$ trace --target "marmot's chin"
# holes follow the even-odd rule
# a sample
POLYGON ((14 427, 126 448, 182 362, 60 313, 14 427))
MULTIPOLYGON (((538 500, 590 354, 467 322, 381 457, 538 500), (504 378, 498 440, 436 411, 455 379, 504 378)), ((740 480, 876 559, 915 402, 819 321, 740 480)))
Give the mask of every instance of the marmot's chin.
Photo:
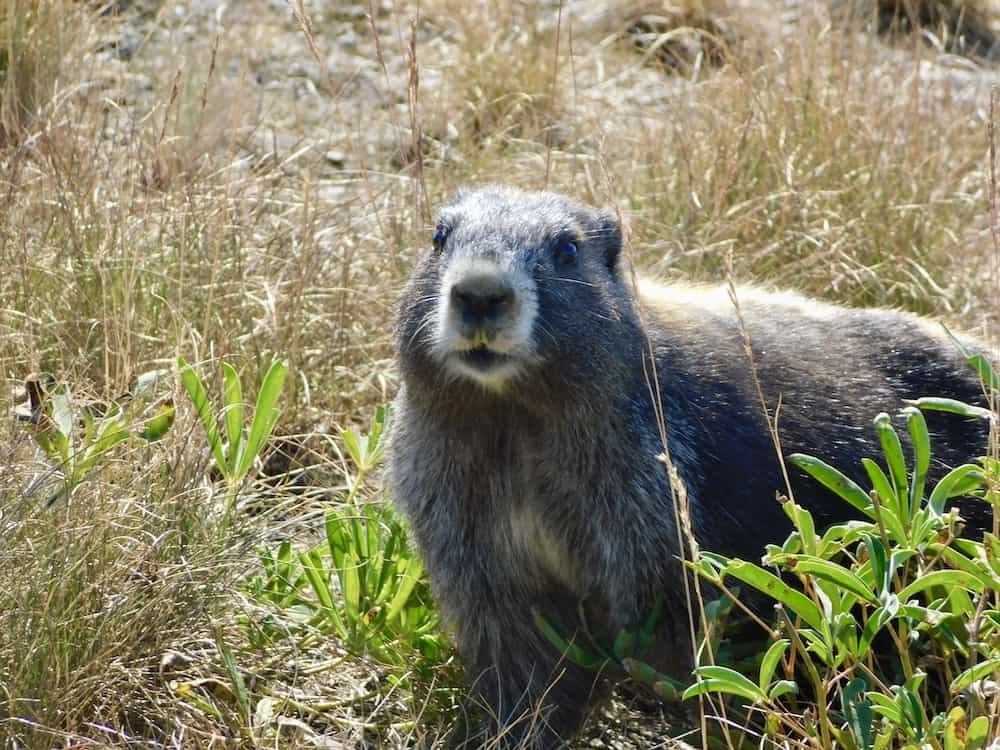
POLYGON ((466 380, 470 380, 492 391, 502 392, 517 375, 520 369, 520 364, 517 358, 509 354, 495 350, 487 346, 480 346, 475 348, 453 351, 447 358, 445 365, 455 377, 466 380))

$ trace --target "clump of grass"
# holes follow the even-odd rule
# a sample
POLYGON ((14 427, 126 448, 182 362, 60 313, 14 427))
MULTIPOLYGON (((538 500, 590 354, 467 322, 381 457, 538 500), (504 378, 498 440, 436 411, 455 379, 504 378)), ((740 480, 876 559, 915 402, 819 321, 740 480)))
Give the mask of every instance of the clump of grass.
POLYGON ((728 59, 730 48, 740 40, 730 18, 730 12, 722 3, 697 1, 683 3, 661 2, 630 3, 614 8, 614 15, 622 17, 621 29, 618 33, 641 53, 643 60, 658 62, 666 71, 687 74, 704 66, 720 66, 728 59))
POLYGON ((0 584, 6 600, 0 614, 0 736, 5 744, 24 747, 49 747, 63 737, 81 736, 113 744, 131 739, 161 742, 179 729, 170 722, 172 700, 158 677, 160 657, 204 628, 233 575, 231 560, 219 543, 211 513, 189 489, 192 477, 176 465, 177 454, 162 446, 137 445, 108 457, 102 471, 93 471, 72 496, 49 506, 47 493, 26 491, 46 469, 30 461, 26 434, 4 429, 2 439, 7 448, 2 458, 0 584))
POLYGON ((448 78, 449 85, 425 107, 425 132, 432 133, 442 144, 442 154, 449 165, 460 154, 475 152, 501 159, 532 144, 560 143, 566 136, 561 130, 566 124, 565 90, 557 82, 560 63, 555 53, 560 35, 565 49, 569 32, 526 6, 499 6, 488 11, 486 17, 462 13, 453 2, 440 2, 426 10, 427 22, 438 32, 452 37, 455 42, 454 52, 441 67, 440 73, 448 78))
POLYGON ((11 0, 0 5, 0 144, 23 138, 36 118, 65 97, 65 90, 78 71, 68 72, 67 66, 72 59, 74 65, 79 65, 80 57, 92 33, 91 18, 94 12, 88 5, 64 0, 11 0))
POLYGON ((923 80, 911 69, 910 86, 899 86, 894 78, 901 73, 872 47, 832 31, 815 43, 793 37, 783 48, 780 61, 751 68, 730 67, 704 84, 705 96, 679 99, 667 122, 641 126, 633 156, 636 164, 624 202, 634 216, 633 229, 642 261, 664 270, 672 268, 697 277, 720 278, 730 252, 738 275, 862 305, 898 305, 921 312, 946 313, 958 311, 986 292, 982 286, 950 280, 947 268, 957 253, 981 257, 989 250, 968 231, 982 213, 981 189, 969 180, 979 175, 984 129, 975 121, 954 116, 963 106, 952 97, 923 91, 923 80), (647 158, 659 144, 658 157, 647 158))

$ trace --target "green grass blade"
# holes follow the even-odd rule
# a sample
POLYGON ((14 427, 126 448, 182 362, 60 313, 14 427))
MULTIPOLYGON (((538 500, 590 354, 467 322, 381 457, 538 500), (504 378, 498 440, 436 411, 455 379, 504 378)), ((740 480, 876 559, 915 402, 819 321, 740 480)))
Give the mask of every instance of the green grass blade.
POLYGON ((233 687, 233 694, 237 701, 239 711, 245 727, 250 728, 251 712, 251 703, 250 696, 231 650, 225 640, 221 627, 217 627, 215 633, 217 646, 222 657, 225 668, 233 687))
POLYGON ((255 408, 253 420, 248 437, 237 468, 237 478, 245 477, 250 467, 270 435, 278 419, 277 403, 280 396, 288 369, 286 364, 280 360, 272 363, 262 382, 255 408))
POLYGON ((230 474, 235 476, 241 453, 242 432, 244 417, 244 412, 242 388, 239 376, 235 369, 225 361, 222 365, 224 380, 224 390, 223 407, 228 445, 228 465, 230 474))
POLYGON ((218 469, 228 476, 226 460, 223 453, 216 420, 212 411, 212 406, 203 383, 193 368, 182 357, 178 357, 178 365, 180 369, 180 376, 185 389, 189 396, 201 422, 218 469))

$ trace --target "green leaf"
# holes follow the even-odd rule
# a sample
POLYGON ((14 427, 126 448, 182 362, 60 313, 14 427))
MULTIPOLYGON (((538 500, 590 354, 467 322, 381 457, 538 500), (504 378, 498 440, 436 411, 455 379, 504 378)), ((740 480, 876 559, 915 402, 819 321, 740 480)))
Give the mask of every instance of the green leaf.
MULTIPOLYGON (((996 576, 1000 576, 1000 538, 991 533, 985 533, 982 548, 986 562, 990 569, 996 576)), ((1000 588, 1000 577, 998 579, 997 588, 1000 588)))
POLYGON ((202 382, 193 368, 182 357, 178 357, 181 379, 203 426, 209 445, 218 468, 223 474, 228 476, 227 466, 223 452, 215 418, 212 412, 212 406, 202 382))
POLYGON ((542 614, 532 607, 533 618, 536 626, 555 647, 569 660, 580 667, 590 670, 597 670, 603 667, 608 661, 604 658, 593 654, 575 642, 567 641, 551 624, 542 614))
POLYGON ((388 606, 387 619, 392 620, 396 618, 402 610, 420 579, 423 572, 423 567, 419 558, 412 556, 406 563, 400 576, 396 592, 388 606))
POLYGON ((635 658, 625 657, 622 661, 623 668, 630 678, 641 684, 651 686, 658 696, 666 700, 675 701, 680 699, 681 692, 685 686, 678 681, 657 671, 650 665, 635 658))
POLYGON ((151 442, 158 440, 164 436, 172 426, 175 420, 175 408, 172 400, 168 400, 159 406, 153 416, 146 421, 144 429, 138 435, 141 439, 151 442))
POLYGON ((765 703, 769 700, 767 694, 745 676, 734 670, 723 666, 703 666, 693 670, 699 681, 684 691, 682 698, 686 700, 708 692, 720 692, 736 695, 747 699, 755 703, 760 702, 765 703))
POLYGON ((844 687, 842 701, 843 710, 849 727, 860 750, 869 750, 872 746, 872 725, 873 715, 870 703, 865 698, 866 684, 863 678, 854 678, 844 687))
POLYGON ((783 509, 799 532, 804 551, 808 554, 812 555, 816 555, 816 538, 814 521, 808 510, 790 500, 782 504, 783 509))
POLYGON ((360 572, 362 564, 356 547, 348 547, 337 570, 341 586, 341 592, 344 603, 345 615, 349 621, 356 621, 361 611, 361 587, 360 572))
POLYGON ((873 575, 873 579, 877 594, 881 596, 889 588, 892 572, 886 558, 886 550, 882 540, 867 532, 862 534, 868 553, 873 575))
POLYGON ((944 512, 944 506, 947 500, 953 497, 969 492, 967 481, 983 475, 979 467, 972 464, 965 464, 952 470, 939 481, 932 492, 928 505, 939 515, 944 512))
POLYGON ((766 691, 772 680, 775 670, 788 647, 790 642, 788 639, 779 639, 772 644, 765 653, 760 666, 758 685, 761 691, 766 691))
POLYGON ((328 608, 334 608, 334 599, 327 581, 327 575, 323 575, 325 570, 320 554, 315 550, 299 553, 299 561, 321 605, 328 608))
POLYGON ((974 576, 964 571, 958 570, 939 570, 922 575, 899 592, 898 596, 901 602, 906 602, 917 593, 935 586, 952 587, 958 586, 969 591, 980 592, 983 588, 982 583, 974 576))
POLYGON ((789 586, 777 576, 752 563, 740 560, 733 560, 727 565, 725 572, 779 601, 794 614, 798 616, 811 627, 821 633, 825 632, 826 623, 818 607, 805 595, 789 586))
POLYGON ((383 406, 379 406, 374 417, 371 429, 367 437, 365 452, 366 467, 370 468, 376 465, 380 460, 383 452, 384 442, 382 439, 386 421, 386 408, 383 406))
POLYGON ((965 712, 961 707, 957 706, 949 711, 945 727, 944 742, 944 750, 964 750, 966 729, 965 724, 965 712))
POLYGON ((897 703, 900 707, 901 717, 910 728, 916 738, 922 738, 924 733, 923 714, 920 699, 916 692, 917 687, 909 687, 909 684, 919 677, 925 677, 925 675, 916 674, 907 681, 908 684, 894 689, 897 693, 897 703))
POLYGON ((996 657, 980 663, 962 672, 954 678, 950 685, 950 689, 952 693, 956 693, 968 687, 973 683, 983 679, 995 672, 1000 672, 1000 657, 996 657))
POLYGON ((900 608, 900 600, 898 596, 892 593, 888 593, 885 598, 885 604, 876 608, 869 617, 862 632, 854 657, 860 660, 866 658, 874 639, 884 626, 896 616, 900 608))
POLYGON ((651 610, 642 623, 637 634, 638 644, 638 652, 644 655, 654 643, 656 630, 662 621, 664 608, 664 598, 662 594, 656 594, 651 610))
POLYGON ((907 417, 907 423, 914 454, 914 463, 910 491, 910 508, 911 516, 921 506, 931 459, 931 444, 926 421, 918 408, 908 407, 902 411, 907 417))
POLYGON ((812 556, 799 555, 789 557, 788 561, 780 558, 783 556, 776 556, 775 561, 781 564, 785 564, 796 573, 810 575, 832 582, 841 588, 854 594, 871 604, 878 604, 878 599, 865 582, 855 573, 833 562, 812 556))
POLYGON ((636 634, 627 629, 622 629, 619 633, 615 640, 612 648, 612 652, 614 656, 619 662, 633 653, 635 648, 636 640, 636 634))
POLYGON ((1000 389, 1000 378, 993 368, 989 360, 982 353, 970 353, 967 347, 955 336, 951 332, 946 326, 941 325, 945 332, 980 377, 984 384, 994 390, 1000 389))
POLYGON ((359 468, 364 468, 364 459, 358 435, 354 430, 344 429, 341 434, 341 438, 347 450, 349 455, 356 466, 359 468))
POLYGON ((875 418, 874 425, 888 465, 895 490, 895 494, 900 504, 896 509, 900 519, 909 518, 909 509, 903 505, 907 500, 909 491, 905 461, 901 443, 888 414, 883 412, 875 418))
POLYGON ((900 708, 895 699, 877 692, 872 691, 865 694, 867 698, 870 702, 872 711, 888 719, 895 724, 902 724, 902 714, 900 708))
POLYGON ((330 620, 341 639, 348 640, 349 636, 348 630, 338 611, 331 591, 328 584, 328 572, 324 575, 325 570, 320 553, 314 549, 307 553, 300 553, 299 558, 304 573, 315 593, 325 614, 330 620))
POLYGON ((802 454, 791 454, 786 458, 789 462, 807 473, 854 507, 867 515, 872 516, 871 502, 866 493, 854 482, 838 470, 819 459, 802 454))
POLYGON ((797 684, 793 681, 789 680, 778 680, 771 688, 768 694, 769 699, 773 701, 782 696, 789 694, 797 694, 799 691, 797 684))
POLYGON ((234 368, 223 361, 222 366, 224 377, 224 388, 223 407, 228 444, 228 465, 230 474, 235 475, 239 463, 244 419, 244 410, 242 388, 239 376, 234 368))
POLYGON ((986 716, 979 716, 970 723, 967 730, 966 739, 966 750, 982 750, 985 746, 988 739, 989 727, 989 718, 986 716))
POLYGON ((908 400, 907 403, 924 410, 951 413, 970 418, 983 419, 990 419, 995 415, 988 409, 968 404, 954 399, 934 397, 924 397, 913 400, 908 400))
POLYGON ((871 459, 867 458, 862 458, 862 464, 868 475, 874 489, 878 496, 883 508, 883 512, 891 512, 893 508, 898 506, 898 502, 895 491, 889 479, 879 465, 871 459))
POLYGON ((222 657, 228 675, 233 686, 233 693, 237 700, 240 713, 245 725, 249 726, 252 713, 249 693, 232 653, 225 641, 221 626, 218 626, 215 633, 217 646, 222 657))
POLYGON ((932 548, 952 567, 963 571, 973 576, 983 585, 984 589, 989 589, 993 588, 1000 589, 1000 575, 994 575, 976 560, 971 559, 956 549, 950 546, 936 545, 932 548))
POLYGON ((287 365, 281 361, 274 361, 268 370, 261 385, 248 438, 238 466, 236 477, 240 479, 245 477, 250 467, 259 454, 265 442, 271 434, 278 418, 277 404, 287 373, 287 365))

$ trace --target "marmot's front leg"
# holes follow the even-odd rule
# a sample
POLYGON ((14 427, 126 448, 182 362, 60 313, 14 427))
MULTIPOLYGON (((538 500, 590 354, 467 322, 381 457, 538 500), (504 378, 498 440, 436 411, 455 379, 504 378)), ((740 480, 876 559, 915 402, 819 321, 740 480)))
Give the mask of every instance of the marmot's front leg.
POLYGON ((596 693, 605 690, 603 675, 574 664, 552 644, 535 624, 531 609, 536 608, 566 637, 584 637, 578 630, 577 603, 569 594, 548 592, 544 596, 493 599, 489 605, 467 613, 458 628, 459 649, 464 661, 473 708, 484 713, 485 724, 480 735, 465 746, 478 747, 496 740, 501 748, 560 748, 577 732, 587 715, 596 693))

